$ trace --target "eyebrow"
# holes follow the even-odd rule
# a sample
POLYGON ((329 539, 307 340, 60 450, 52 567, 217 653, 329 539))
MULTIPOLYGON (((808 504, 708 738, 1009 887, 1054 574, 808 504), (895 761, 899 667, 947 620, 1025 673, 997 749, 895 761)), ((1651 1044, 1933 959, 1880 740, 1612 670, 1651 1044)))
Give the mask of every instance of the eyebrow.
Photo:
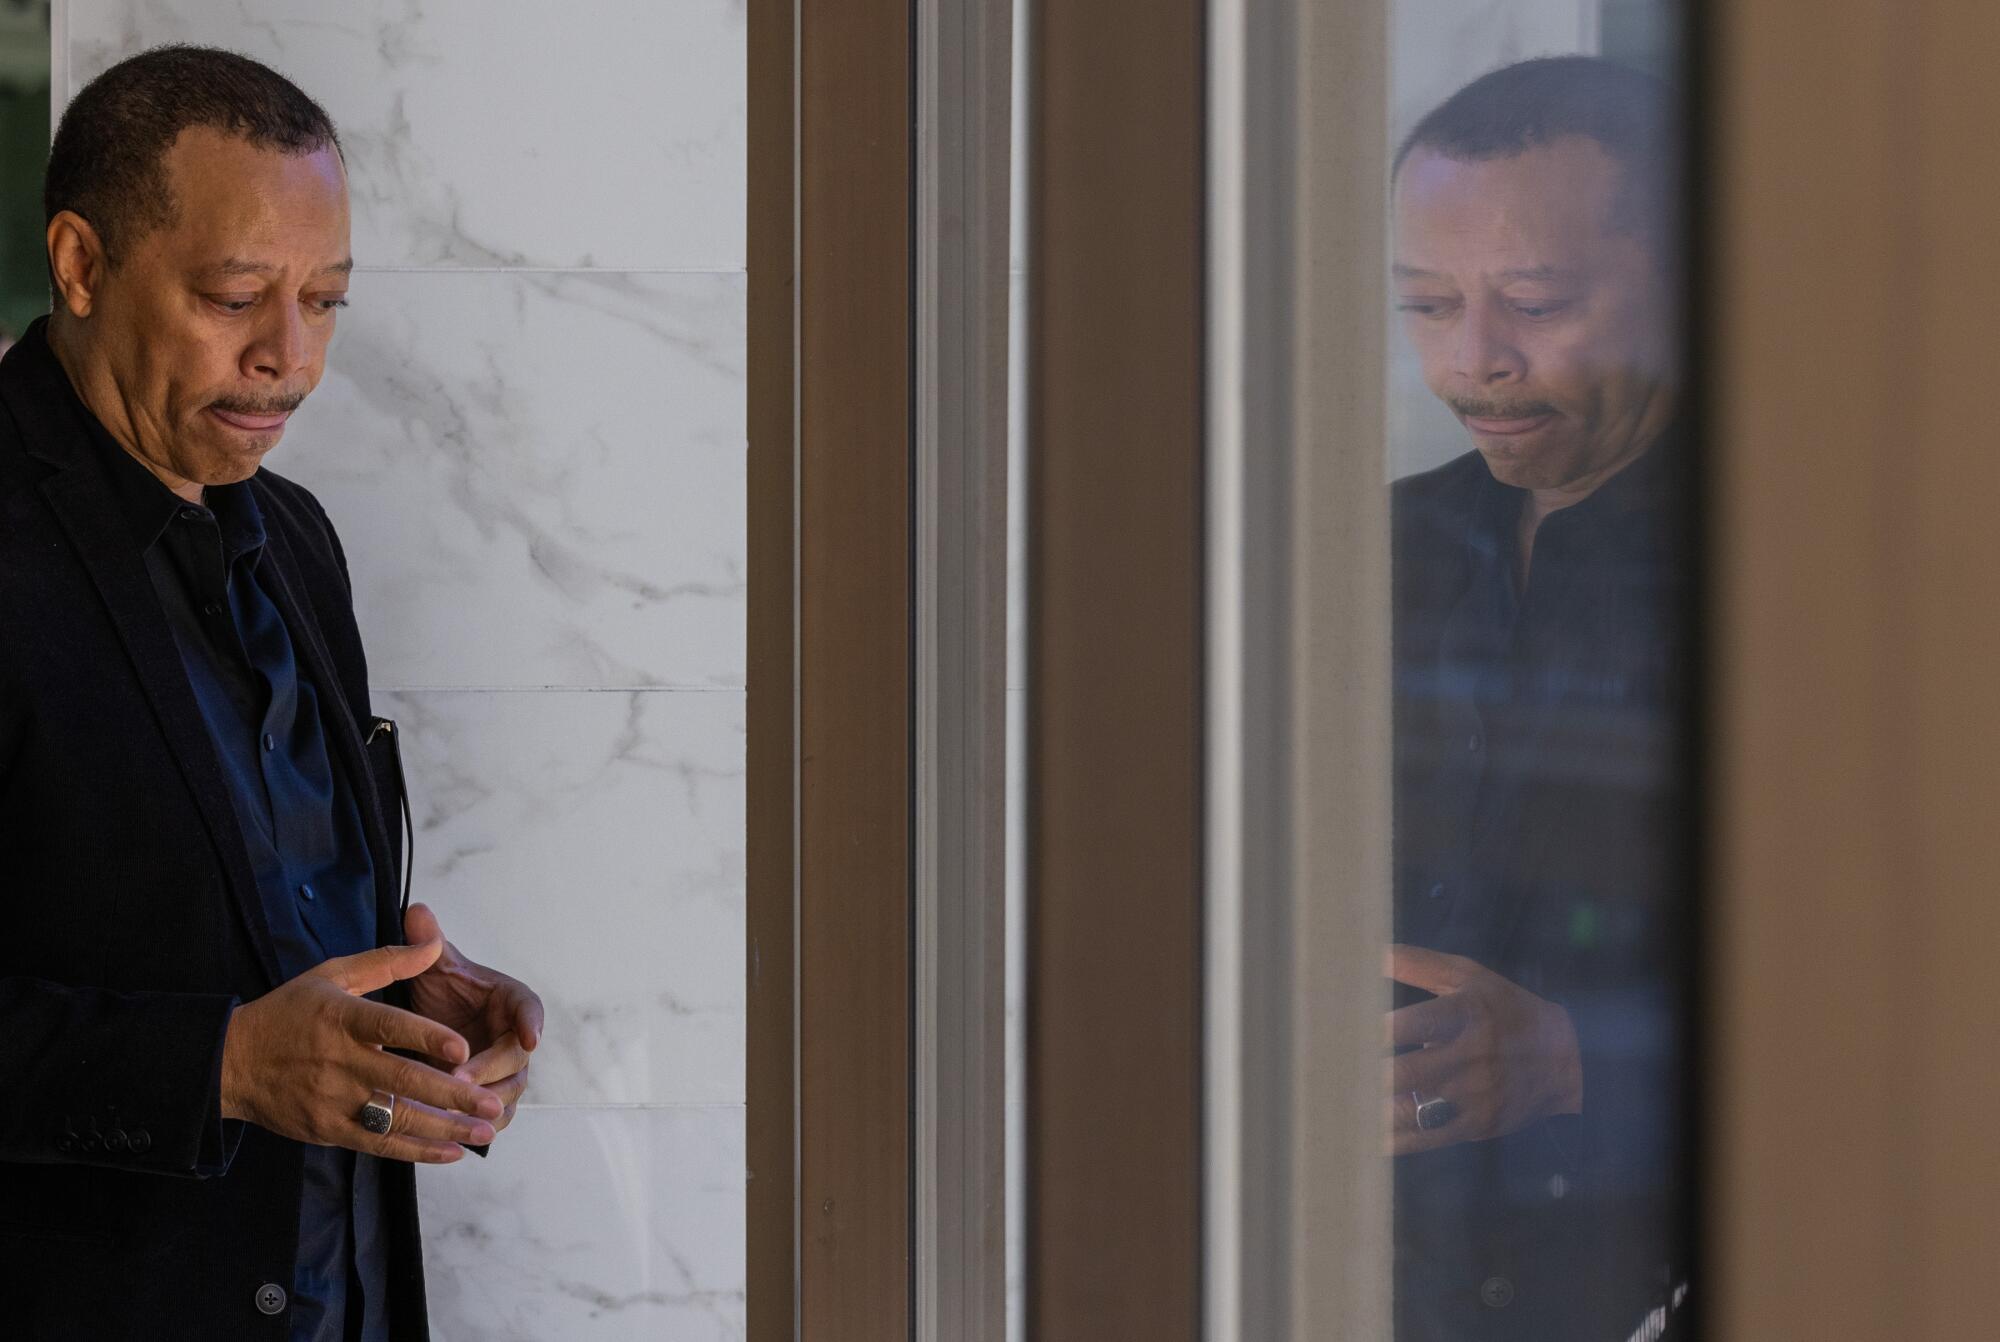
MULTIPOLYGON (((214 272, 225 276, 252 275, 263 275, 274 271, 278 268, 268 264, 241 258, 229 258, 214 267, 214 272)), ((316 274, 351 273, 356 263, 349 257, 341 261, 322 267, 316 274)))

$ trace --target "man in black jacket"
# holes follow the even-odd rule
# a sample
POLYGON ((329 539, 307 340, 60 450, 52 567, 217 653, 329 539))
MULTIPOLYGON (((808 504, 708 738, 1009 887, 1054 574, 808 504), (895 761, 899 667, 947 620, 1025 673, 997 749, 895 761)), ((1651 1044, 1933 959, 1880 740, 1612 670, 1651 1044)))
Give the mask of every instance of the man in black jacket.
POLYGON ((401 908, 400 772, 393 724, 373 718, 345 560, 330 522, 310 493, 260 466, 317 381, 352 267, 345 173, 334 129, 321 108, 270 69, 223 51, 164 47, 117 65, 77 95, 53 143, 46 194, 53 309, 0 361, 0 850, 5 852, 8 935, 0 940, 0 1275, 6 1335, 40 1339, 420 1339, 427 1335, 412 1163, 449 1163, 490 1142, 511 1120, 542 1025, 542 1003, 521 983, 460 956, 424 905, 401 908))
POLYGON ((1392 1012, 1387 1101, 1396 1165, 1396 1311, 1399 1342, 1612 1342, 1659 1337, 1677 1316, 1686 1288, 1679 1122, 1685 884, 1686 570, 1671 102, 1657 81, 1597 59, 1530 60, 1478 79, 1418 124, 1396 160, 1394 269, 1397 303, 1431 389, 1461 418, 1477 450, 1395 487, 1396 935, 1388 970, 1397 983, 1433 995, 1392 1012))

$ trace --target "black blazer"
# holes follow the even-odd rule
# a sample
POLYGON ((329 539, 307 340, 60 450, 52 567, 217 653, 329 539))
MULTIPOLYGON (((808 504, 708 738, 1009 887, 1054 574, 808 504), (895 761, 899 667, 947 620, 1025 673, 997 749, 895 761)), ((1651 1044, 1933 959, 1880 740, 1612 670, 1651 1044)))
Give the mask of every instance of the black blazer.
MULTIPOLYGON (((170 630, 69 385, 38 322, 0 365, 0 917, 0 1324, 7 1336, 40 1339, 284 1339, 290 1308, 266 1315, 257 1301, 267 1283, 292 1288, 304 1148, 249 1123, 218 1123, 220 1037, 230 1008, 277 986, 276 958, 225 782, 170 630)), ((283 611, 301 658, 331 700, 330 750, 359 797, 376 876, 379 937, 400 942, 398 802, 392 733, 364 742, 370 718, 366 671, 344 558, 332 525, 310 492, 266 470, 253 477, 283 611)), ((412 1166, 384 1163, 393 1334, 398 1341, 428 1337, 412 1166)))

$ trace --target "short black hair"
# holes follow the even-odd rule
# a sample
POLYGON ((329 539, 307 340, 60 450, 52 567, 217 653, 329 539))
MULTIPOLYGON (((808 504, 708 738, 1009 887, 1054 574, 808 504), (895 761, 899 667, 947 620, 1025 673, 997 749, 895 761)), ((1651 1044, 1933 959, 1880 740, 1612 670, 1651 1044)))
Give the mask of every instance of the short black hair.
POLYGON ((173 225, 179 210, 166 175, 164 156, 181 132, 192 127, 210 127, 286 153, 309 154, 339 143, 334 124, 324 109, 284 76, 250 57, 222 49, 178 44, 154 47, 113 65, 80 90, 63 114, 53 141, 44 184, 45 225, 67 209, 93 225, 114 267, 128 249, 154 229, 173 225))
POLYGON ((1677 107, 1669 84, 1653 75, 1599 57, 1574 55, 1536 58, 1504 66, 1475 79, 1421 119, 1400 145, 1392 164, 1392 181, 1410 155, 1422 148, 1461 162, 1510 157, 1566 136, 1583 136, 1598 142, 1623 168, 1626 188, 1620 210, 1623 225, 1657 240, 1671 234, 1677 222, 1677 107))

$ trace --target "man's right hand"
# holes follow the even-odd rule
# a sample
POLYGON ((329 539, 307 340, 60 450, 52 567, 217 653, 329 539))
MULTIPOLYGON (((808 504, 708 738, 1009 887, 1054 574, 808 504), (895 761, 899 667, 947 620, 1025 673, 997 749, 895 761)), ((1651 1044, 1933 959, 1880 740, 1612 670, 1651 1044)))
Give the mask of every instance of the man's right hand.
POLYGON ((483 1145, 495 1139, 491 1120, 501 1114, 504 1101, 490 1090, 420 1062, 387 1053, 386 1048, 408 1049, 458 1065, 470 1056, 467 1041, 444 1024, 361 996, 424 972, 445 946, 442 937, 418 946, 387 946, 328 960, 231 1013, 224 1045, 221 1100, 223 1117, 250 1121, 288 1138, 411 1162, 450 1163, 464 1156, 462 1143, 483 1145), (362 1127, 359 1112, 377 1090, 396 1096, 390 1133, 379 1136, 362 1127))

